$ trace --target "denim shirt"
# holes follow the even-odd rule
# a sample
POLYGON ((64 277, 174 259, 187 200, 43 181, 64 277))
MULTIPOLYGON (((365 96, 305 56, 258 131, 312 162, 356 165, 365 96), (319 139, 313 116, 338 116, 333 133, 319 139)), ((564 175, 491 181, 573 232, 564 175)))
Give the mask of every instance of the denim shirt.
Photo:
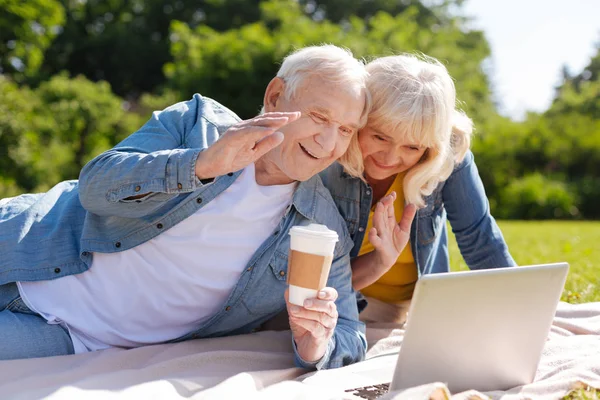
MULTIPOLYGON (((475 163, 473 154, 469 151, 463 161, 456 166, 448 179, 440 183, 431 195, 425 197, 425 207, 418 210, 412 224, 410 235, 410 242, 419 275, 434 273, 448 272, 450 268, 446 222, 448 219, 463 257, 469 269, 484 269, 513 266, 517 265, 509 252, 499 227, 490 212, 487 197, 475 163)), ((372 191, 368 184, 345 173, 340 164, 336 163, 320 174, 324 184, 330 191, 347 226, 354 243, 354 247, 351 253, 352 259, 358 255, 365 233, 372 201, 372 191)))
MULTIPOLYGON (((179 103, 153 115, 145 125, 114 148, 96 157, 82 169, 79 181, 63 181, 46 193, 21 195, 0 207, 0 282, 47 280, 84 272, 91 266, 94 252, 108 253, 122 251, 140 245, 193 214, 230 186, 242 171, 218 177, 208 184, 195 177, 195 162, 200 152, 212 144, 231 126, 240 121, 237 116, 213 100, 196 94, 191 101, 179 103)), ((292 340, 296 365, 307 368, 327 368, 338 367, 362 360, 366 350, 365 327, 358 319, 358 311, 351 282, 350 253, 353 243, 333 200, 318 175, 297 185, 291 204, 274 232, 258 249, 245 267, 229 297, 218 312, 194 331, 173 341, 248 333, 286 308, 284 296, 288 266, 289 231, 292 226, 313 223, 324 224, 339 234, 328 284, 339 292, 336 304, 339 317, 334 334, 322 359, 315 364, 300 359, 292 340)))

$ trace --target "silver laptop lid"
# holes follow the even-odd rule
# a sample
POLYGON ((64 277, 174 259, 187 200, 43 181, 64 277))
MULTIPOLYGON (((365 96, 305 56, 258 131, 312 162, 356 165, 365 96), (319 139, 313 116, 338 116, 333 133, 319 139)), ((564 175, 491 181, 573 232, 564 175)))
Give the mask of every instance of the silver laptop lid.
POLYGON ((507 389, 532 382, 564 285, 568 270, 567 263, 426 275, 419 278, 409 312, 405 336, 402 343, 392 383, 391 391, 433 382, 445 382, 453 393, 473 388, 482 391, 507 389))

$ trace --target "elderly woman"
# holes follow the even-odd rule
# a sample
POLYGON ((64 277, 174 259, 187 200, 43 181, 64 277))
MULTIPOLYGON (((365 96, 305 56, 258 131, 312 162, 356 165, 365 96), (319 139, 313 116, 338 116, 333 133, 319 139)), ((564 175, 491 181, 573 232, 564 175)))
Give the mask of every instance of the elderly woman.
MULTIPOLYGON (((419 275, 449 271, 448 243, 446 225, 447 218, 455 234, 462 255, 470 269, 481 269, 514 266, 515 262, 489 209, 489 204, 470 149, 472 121, 456 107, 455 88, 452 79, 443 65, 433 58, 410 55, 399 55, 379 58, 366 65, 370 76, 367 84, 372 96, 372 106, 367 123, 350 146, 360 147, 362 158, 356 158, 357 152, 350 151, 341 160, 320 174, 346 222, 354 243, 352 252, 353 286, 367 298, 369 306, 361 315, 362 321, 403 322, 419 275)), ((361 298, 359 308, 365 307, 361 298)))

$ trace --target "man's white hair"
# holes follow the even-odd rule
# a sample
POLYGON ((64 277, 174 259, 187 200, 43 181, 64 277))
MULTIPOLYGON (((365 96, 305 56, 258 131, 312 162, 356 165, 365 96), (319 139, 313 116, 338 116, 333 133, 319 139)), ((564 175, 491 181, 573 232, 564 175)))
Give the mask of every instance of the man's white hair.
POLYGON ((356 59, 350 50, 329 44, 310 46, 297 50, 285 57, 276 76, 285 81, 285 95, 292 99, 306 78, 318 77, 327 81, 346 85, 346 89, 359 95, 363 94, 366 84, 367 74, 364 63, 356 59))
MULTIPOLYGON (((449 177, 456 163, 461 162, 469 148, 473 126, 472 121, 461 111, 456 108, 456 96, 454 83, 445 66, 432 57, 405 54, 378 58, 367 64, 366 69, 369 74, 367 86, 372 98, 372 105, 369 117, 369 124, 388 132, 400 132, 408 142, 427 147, 425 154, 419 162, 407 172, 403 185, 405 200, 420 207, 424 206, 423 196, 431 194, 438 184, 449 177)), ((360 165, 357 170, 364 171, 364 166, 360 165)))

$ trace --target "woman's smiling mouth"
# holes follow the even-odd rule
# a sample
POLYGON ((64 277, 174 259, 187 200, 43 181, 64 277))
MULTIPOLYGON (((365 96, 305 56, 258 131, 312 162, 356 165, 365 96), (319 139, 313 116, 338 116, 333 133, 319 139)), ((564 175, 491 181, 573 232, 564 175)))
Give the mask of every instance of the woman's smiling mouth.
POLYGON ((373 163, 377 167, 381 169, 388 170, 392 169, 397 168, 397 165, 393 165, 389 166, 387 165, 381 164, 375 160, 375 159, 371 157, 371 159, 373 163))

